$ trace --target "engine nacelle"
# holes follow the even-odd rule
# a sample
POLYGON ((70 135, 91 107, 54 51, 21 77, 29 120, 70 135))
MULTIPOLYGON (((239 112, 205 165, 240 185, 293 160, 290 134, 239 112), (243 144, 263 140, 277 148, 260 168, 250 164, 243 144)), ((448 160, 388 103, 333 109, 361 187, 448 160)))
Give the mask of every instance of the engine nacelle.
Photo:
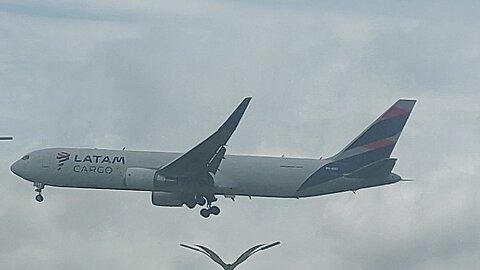
POLYGON ((194 196, 175 193, 163 192, 152 192, 152 204, 157 206, 178 207, 182 207, 183 204, 191 205, 193 202, 193 207, 195 204, 195 200, 194 196))
POLYGON ((126 172, 125 180, 127 189, 140 190, 154 190, 159 188, 163 188, 170 187, 177 185, 178 181, 175 179, 168 178, 160 174, 157 170, 145 168, 128 168, 126 172))
POLYGON ((157 171, 152 169, 140 168, 128 168, 126 172, 125 183, 126 181, 126 187, 130 189, 141 190, 153 190, 154 186, 155 176, 157 171))

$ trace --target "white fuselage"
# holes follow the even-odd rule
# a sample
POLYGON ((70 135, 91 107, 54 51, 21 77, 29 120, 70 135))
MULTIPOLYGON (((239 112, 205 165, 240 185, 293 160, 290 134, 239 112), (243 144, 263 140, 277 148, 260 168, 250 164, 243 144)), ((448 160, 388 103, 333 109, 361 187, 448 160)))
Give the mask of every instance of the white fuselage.
MULTIPOLYGON (((178 153, 110 150, 101 149, 50 148, 32 152, 12 165, 12 171, 26 180, 52 186, 81 188, 153 191, 186 192, 175 188, 160 188, 145 184, 143 187, 141 183, 132 186, 127 185, 126 174, 128 168, 143 168, 157 170, 182 154, 178 153), (63 152, 68 154, 68 158, 59 159, 58 154, 63 152)), ((220 169, 214 177, 214 186, 209 188, 211 193, 222 195, 234 195, 296 198, 320 195, 346 191, 353 191, 363 188, 394 183, 402 179, 397 175, 392 173, 387 178, 378 178, 360 179, 341 177, 313 187, 300 193, 297 191, 305 180, 329 160, 233 155, 226 155, 221 164, 220 169)))

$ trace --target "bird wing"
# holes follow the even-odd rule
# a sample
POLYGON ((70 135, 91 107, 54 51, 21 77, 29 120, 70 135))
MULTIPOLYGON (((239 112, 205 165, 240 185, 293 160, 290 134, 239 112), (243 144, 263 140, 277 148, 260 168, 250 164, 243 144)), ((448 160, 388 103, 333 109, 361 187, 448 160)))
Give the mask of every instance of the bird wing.
POLYGON ((265 250, 269 248, 271 248, 280 244, 280 242, 278 241, 267 245, 265 244, 260 244, 253 247, 244 252, 232 265, 235 267, 237 266, 256 253, 260 251, 265 250))
POLYGON ((240 264, 246 260, 252 255, 254 254, 257 249, 264 245, 265 244, 261 244, 254 246, 247 250, 241 255, 239 257, 232 265, 234 267, 238 266, 240 264))
POLYGON ((204 251, 199 249, 195 247, 190 246, 185 244, 180 244, 180 246, 185 248, 193 250, 201 253, 209 257, 210 257, 210 255, 204 251))
POLYGON ((217 254, 208 248, 200 245, 195 245, 195 246, 200 248, 206 253, 207 253, 210 258, 218 264, 225 268, 227 265, 217 254))
POLYGON ((258 251, 265 250, 271 248, 280 244, 280 242, 278 241, 273 243, 272 243, 268 245, 266 245, 259 249, 258 251))

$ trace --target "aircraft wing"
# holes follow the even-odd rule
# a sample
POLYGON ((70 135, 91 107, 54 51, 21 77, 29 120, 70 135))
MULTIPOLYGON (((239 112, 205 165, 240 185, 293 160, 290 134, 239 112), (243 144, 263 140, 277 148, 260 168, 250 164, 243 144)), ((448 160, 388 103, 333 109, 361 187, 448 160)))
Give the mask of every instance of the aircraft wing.
POLYGON ((181 156, 159 169, 159 173, 167 177, 179 178, 184 177, 189 177, 207 173, 209 172, 216 173, 226 151, 226 144, 232 135, 239 123, 252 97, 246 97, 240 104, 219 129, 199 144, 181 156))

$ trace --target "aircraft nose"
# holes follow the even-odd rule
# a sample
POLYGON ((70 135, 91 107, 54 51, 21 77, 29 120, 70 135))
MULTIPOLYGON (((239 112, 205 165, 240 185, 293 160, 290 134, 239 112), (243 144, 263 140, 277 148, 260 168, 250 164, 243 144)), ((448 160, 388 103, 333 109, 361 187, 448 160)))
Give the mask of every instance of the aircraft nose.
POLYGON ((20 161, 18 161, 14 162, 10 167, 10 170, 16 175, 21 177, 21 173, 23 165, 20 161))

